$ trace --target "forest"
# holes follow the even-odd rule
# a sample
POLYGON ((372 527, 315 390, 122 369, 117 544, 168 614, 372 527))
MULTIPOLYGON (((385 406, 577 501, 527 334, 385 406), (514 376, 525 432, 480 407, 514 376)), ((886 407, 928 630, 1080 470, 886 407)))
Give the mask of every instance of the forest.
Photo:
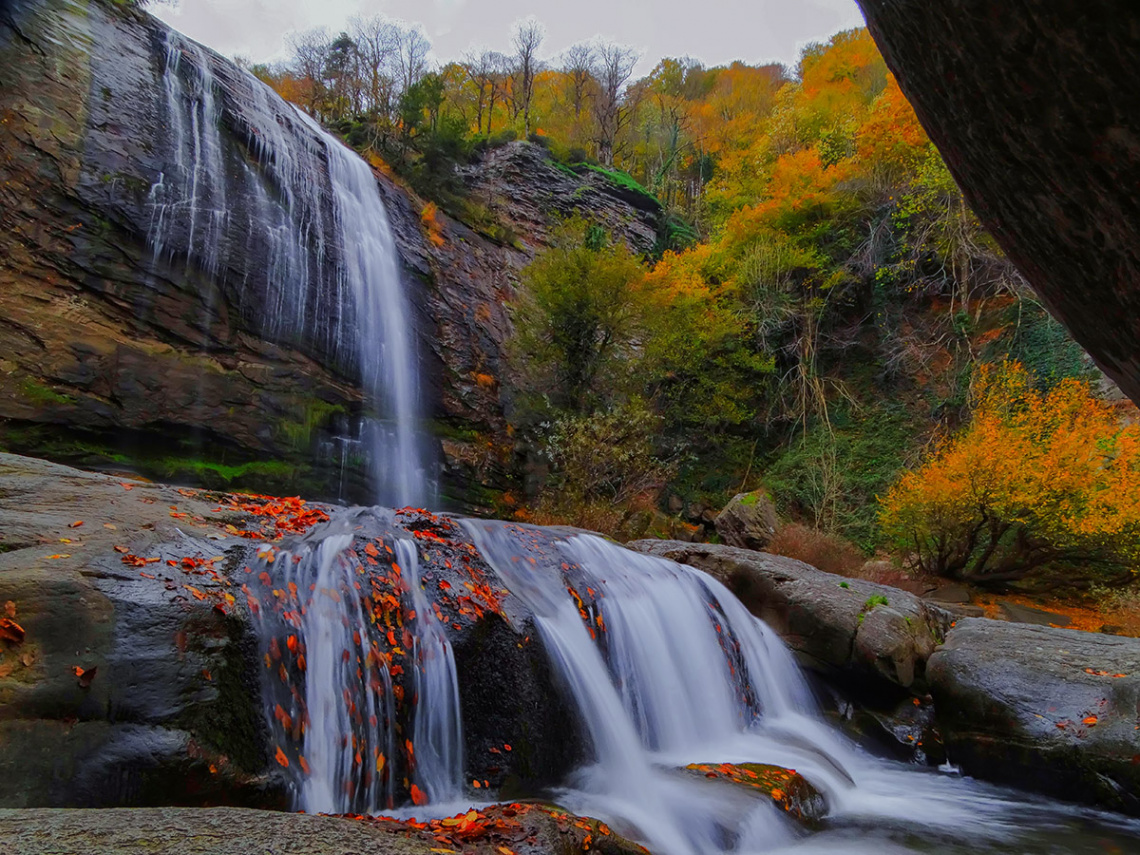
MULTIPOLYGON (((804 50, 796 67, 734 65, 708 68, 689 58, 664 58, 642 79, 632 77, 640 56, 628 46, 601 41, 576 45, 552 60, 543 60, 544 27, 533 18, 515 24, 506 52, 483 50, 437 68, 428 61, 430 43, 421 30, 376 17, 354 20, 346 32, 309 31, 292 37, 290 62, 250 70, 404 180, 424 198, 462 219, 486 217, 455 180, 455 168, 515 139, 542 145, 561 169, 601 171, 625 189, 655 197, 663 210, 658 244, 651 255, 638 256, 595 224, 573 218, 524 272, 515 307, 513 428, 547 464, 546 483, 510 512, 520 519, 577 524, 627 538, 651 533, 716 538, 710 515, 735 494, 762 490, 789 522, 772 548, 833 568, 853 569, 869 558, 891 555, 915 569, 995 585, 1037 576, 1079 585, 1129 581, 1131 564, 1115 553, 1140 546, 1140 526, 1118 514, 1113 538, 1129 547, 1068 551, 1058 530, 1074 526, 1060 506, 1023 521, 1066 464, 1060 454, 1041 460, 1040 482, 1010 504, 973 512, 966 498, 954 524, 936 521, 931 473, 953 478, 943 446, 982 419, 997 387, 976 388, 980 377, 1010 376, 1042 395, 1041 405, 1062 407, 1050 391, 1062 384, 1073 420, 1083 408, 1100 420, 1091 440, 1112 445, 1107 478, 1135 478, 1137 462, 1120 404, 1083 351, 1049 315, 974 216, 865 29, 844 32, 804 50), (1002 557, 994 571, 974 530, 1001 521, 989 550, 1002 557), (955 563, 929 557, 949 548, 963 555, 955 563)), ((1021 451, 1003 438, 992 451, 1016 466, 1021 451)), ((1060 411, 1046 437, 1079 429, 1060 411)))

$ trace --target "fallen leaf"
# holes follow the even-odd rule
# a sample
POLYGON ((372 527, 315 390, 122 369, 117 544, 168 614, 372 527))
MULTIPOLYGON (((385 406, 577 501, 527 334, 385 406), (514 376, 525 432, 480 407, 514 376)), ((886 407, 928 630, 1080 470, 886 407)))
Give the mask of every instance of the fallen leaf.
POLYGON ((117 526, 113 524, 109 523, 103 523, 103 527, 108 530, 115 531, 117 530, 117 526))
POLYGON ((425 805, 429 799, 424 792, 416 785, 412 784, 410 788, 410 794, 414 805, 419 806, 425 805))
POLYGON ((81 520, 71 523, 68 527, 73 529, 80 527, 85 523, 81 520))
POLYGON ((93 667, 86 669, 80 666, 73 666, 72 670, 74 674, 78 679, 78 686, 83 689, 88 689, 96 675, 97 667, 93 667))
POLYGON ((1098 717, 1095 715, 1090 715, 1082 720, 1083 724, 1090 726, 1095 726, 1098 722, 1098 717))
POLYGON ((48 556, 49 560, 62 559, 66 559, 71 557, 71 555, 66 553, 62 554, 55 554, 48 556))
POLYGON ((13 644, 19 644, 23 642, 26 634, 25 630, 18 624, 8 618, 0 618, 0 639, 13 644))
POLYGON ((278 764, 284 768, 288 768, 289 764, 288 758, 281 748, 277 747, 275 759, 278 764))

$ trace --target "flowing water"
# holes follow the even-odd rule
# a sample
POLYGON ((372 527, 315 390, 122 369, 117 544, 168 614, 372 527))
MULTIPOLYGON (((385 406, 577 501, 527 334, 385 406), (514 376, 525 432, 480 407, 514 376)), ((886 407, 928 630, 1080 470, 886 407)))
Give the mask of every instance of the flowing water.
MULTIPOLYGON (((601 818, 661 855, 707 855, 711 853, 1140 852, 1140 828, 1132 822, 869 756, 823 722, 808 686, 783 643, 716 581, 694 569, 630 552, 587 534, 546 535, 541 549, 518 526, 468 520, 465 529, 504 587, 531 612, 554 671, 570 693, 593 753, 553 796, 568 809, 601 818), (796 769, 827 798, 828 816, 810 835, 765 800, 679 770, 690 763, 761 762, 796 769)), ((205 274, 217 287, 257 295, 243 310, 259 319, 267 338, 312 348, 360 377, 368 411, 355 435, 337 438, 329 452, 345 461, 362 449, 369 459, 379 501, 397 505, 429 502, 433 490, 419 439, 414 323, 400 283, 395 244, 376 182, 367 164, 249 75, 222 74, 208 51, 172 32, 166 45, 163 93, 172 158, 150 190, 150 243, 157 261, 205 274), (226 134, 241 136, 248 156, 239 158, 226 134), (264 258, 264 269, 251 270, 237 260, 264 258)), ((334 520, 282 549, 265 547, 245 586, 261 628, 266 714, 278 746, 277 762, 291 775, 297 807, 312 812, 442 815, 471 803, 464 785, 462 683, 448 633, 421 580, 418 545, 387 510, 340 511, 334 520), (396 803, 410 787, 415 807, 396 803)), ((207 344, 215 306, 210 296, 203 308, 207 344)))
POLYGON ((299 346, 360 379, 366 411, 341 448, 360 447, 367 458, 376 501, 393 506, 427 504, 435 493, 419 428, 418 371, 414 317, 402 285, 395 243, 377 183, 368 165, 299 110, 287 104, 253 76, 232 70, 224 82, 216 75, 214 58, 203 47, 171 31, 167 38, 163 84, 170 161, 151 187, 149 241, 156 260, 205 277, 201 325, 207 345, 216 322, 216 292, 231 285, 242 310, 268 339, 299 346), (238 157, 232 136, 240 136, 248 157, 238 157), (252 270, 248 259, 262 259, 265 263, 252 270))
MULTIPOLYGON (((823 720, 808 685, 784 644, 718 581, 692 568, 626 550, 596 536, 543 534, 517 525, 468 520, 462 526, 501 584, 534 620, 553 670, 568 690, 592 747, 592 757, 549 796, 574 813, 598 817, 661 855, 714 855, 718 853, 1104 853, 1140 851, 1140 825, 1129 820, 1031 797, 943 772, 878 759, 862 751, 823 720), (819 829, 809 834, 766 799, 682 770, 690 763, 762 763, 795 769, 823 794, 829 811, 819 829)), ((405 817, 447 816, 468 808, 480 794, 464 790, 460 680, 445 625, 436 618, 420 575, 418 545, 396 524, 374 542, 390 548, 396 574, 391 590, 404 599, 403 644, 414 667, 404 685, 416 697, 403 732, 413 734, 416 754, 406 769, 424 797, 414 806, 394 804, 391 778, 374 777, 358 755, 397 757, 393 685, 378 662, 385 627, 368 616, 361 547, 362 523, 392 512, 353 510, 260 566, 285 598, 291 581, 301 593, 295 608, 261 613, 265 639, 295 633, 307 663, 306 678, 274 673, 273 649, 267 648, 267 697, 271 706, 288 700, 286 725, 309 718, 302 742, 310 774, 298 777, 298 807, 311 811, 384 813, 405 817)), ((278 732, 285 729, 279 714, 269 713, 278 732)))

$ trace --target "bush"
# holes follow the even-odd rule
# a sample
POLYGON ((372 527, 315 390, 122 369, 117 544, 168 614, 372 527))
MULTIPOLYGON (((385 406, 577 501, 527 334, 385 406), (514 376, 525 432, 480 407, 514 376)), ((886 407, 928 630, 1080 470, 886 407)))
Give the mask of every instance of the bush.
POLYGON ((854 544, 837 535, 829 534, 802 524, 792 523, 780 528, 765 551, 802 561, 826 572, 842 575, 855 576, 856 572, 864 563, 864 556, 854 544))
POLYGON ((605 412, 565 416, 550 425, 544 441, 544 451, 551 465, 551 477, 539 500, 539 511, 546 519, 616 533, 622 520, 635 510, 654 507, 662 488, 673 474, 671 464, 656 457, 655 443, 662 422, 641 399, 634 399, 605 412))
POLYGON ((1130 580, 1140 558, 1140 426, 1124 425, 1110 406, 1092 397, 1087 382, 1066 378, 1044 392, 1020 363, 1007 362, 981 369, 975 387, 976 402, 971 424, 940 447, 924 465, 903 475, 882 501, 881 526, 902 548, 913 553, 913 563, 926 573, 987 585, 1000 586, 1034 577, 1039 585, 1080 584, 1118 584, 1130 580))

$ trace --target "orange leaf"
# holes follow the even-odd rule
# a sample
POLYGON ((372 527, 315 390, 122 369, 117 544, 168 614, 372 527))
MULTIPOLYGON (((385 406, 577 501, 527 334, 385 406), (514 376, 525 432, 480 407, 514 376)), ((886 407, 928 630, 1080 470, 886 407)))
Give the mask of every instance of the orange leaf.
POLYGON ((97 667, 92 667, 86 670, 80 666, 73 666, 72 671, 78 679, 78 684, 80 688, 85 689, 89 688, 97 672, 97 667))
POLYGON ((275 758, 278 764, 284 768, 288 768, 289 764, 289 759, 280 747, 277 747, 275 758))
POLYGON ((16 615, 16 605, 14 601, 10 600, 6 602, 4 607, 7 617, 11 619, 15 619, 16 615))
POLYGON ((25 630, 18 624, 8 618, 0 618, 0 639, 15 644, 19 644, 23 642, 26 635, 25 630))
POLYGON ((1097 725, 1099 718, 1095 715, 1090 715, 1082 720, 1084 724, 1091 727, 1097 725))
POLYGON ((81 521, 76 521, 68 525, 68 527, 73 529, 81 526, 85 523, 81 521))
POLYGON ((428 798, 425 793, 416 785, 412 783, 410 790, 410 794, 414 805, 419 806, 426 805, 428 798))

